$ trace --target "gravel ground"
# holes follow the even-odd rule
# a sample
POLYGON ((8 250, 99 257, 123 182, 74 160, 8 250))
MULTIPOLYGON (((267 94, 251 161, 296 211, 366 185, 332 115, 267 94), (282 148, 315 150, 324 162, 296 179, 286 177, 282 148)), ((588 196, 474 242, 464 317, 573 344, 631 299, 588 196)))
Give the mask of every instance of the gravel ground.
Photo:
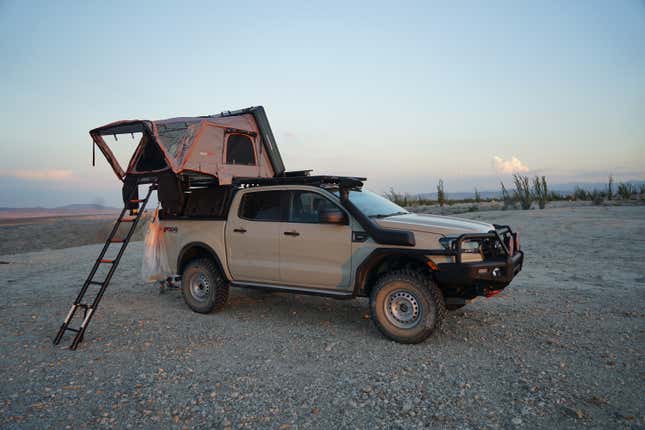
POLYGON ((312 297, 233 290, 227 309, 217 314, 201 315, 189 311, 176 290, 160 295, 155 287, 140 282, 141 242, 132 243, 80 348, 74 352, 51 342, 99 247, 94 245, 59 250, 2 256, 0 310, 0 429, 48 428, 392 428, 645 428, 643 387, 645 274, 644 255, 645 207, 590 207, 525 211, 472 213, 469 217, 511 224, 520 230, 526 255, 525 269, 503 294, 450 313, 441 331, 420 345, 400 345, 382 338, 367 317, 367 300, 340 301, 312 297))

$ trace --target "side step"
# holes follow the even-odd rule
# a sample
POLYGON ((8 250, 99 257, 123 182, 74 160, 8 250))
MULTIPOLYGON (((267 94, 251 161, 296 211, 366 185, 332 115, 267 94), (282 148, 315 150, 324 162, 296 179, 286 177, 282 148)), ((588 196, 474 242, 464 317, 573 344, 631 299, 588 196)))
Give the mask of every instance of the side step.
POLYGON ((337 299, 350 299, 354 297, 353 291, 348 291, 330 290, 313 288, 279 285, 258 283, 246 282, 238 282, 236 283, 231 283, 232 287, 263 289, 279 292, 284 292, 307 295, 311 295, 334 298, 337 299))

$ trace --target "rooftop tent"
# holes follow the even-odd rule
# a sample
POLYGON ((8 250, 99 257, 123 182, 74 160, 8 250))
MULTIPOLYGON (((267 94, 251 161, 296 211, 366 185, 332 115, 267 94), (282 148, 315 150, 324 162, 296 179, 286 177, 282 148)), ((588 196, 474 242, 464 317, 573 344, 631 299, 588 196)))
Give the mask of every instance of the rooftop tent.
POLYGON ((230 184, 234 177, 271 177, 283 175, 285 169, 263 107, 260 106, 203 117, 183 117, 156 121, 142 120, 132 120, 120 121, 103 126, 90 131, 91 137, 107 159, 118 177, 123 181, 126 176, 137 177, 148 177, 171 171, 176 174, 192 174, 205 175, 217 178, 220 185, 230 184), (104 136, 142 132, 141 139, 126 169, 121 167, 105 141, 104 136))

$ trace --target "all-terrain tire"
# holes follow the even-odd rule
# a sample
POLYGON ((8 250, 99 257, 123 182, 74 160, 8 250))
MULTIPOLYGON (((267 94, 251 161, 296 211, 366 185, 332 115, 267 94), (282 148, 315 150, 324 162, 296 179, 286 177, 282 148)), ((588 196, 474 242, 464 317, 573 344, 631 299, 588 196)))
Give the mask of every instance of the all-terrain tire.
POLYGON ((216 264, 210 258, 199 258, 191 261, 187 264, 182 274, 182 293, 185 301, 192 310, 199 313, 207 313, 220 310, 224 307, 228 299, 229 289, 229 283, 224 278, 216 264))
POLYGON ((422 342, 438 329, 445 317, 446 311, 444 299, 441 291, 431 278, 421 273, 406 269, 386 273, 380 277, 370 293, 370 308, 372 321, 382 334, 388 338, 400 343, 414 344, 422 342))

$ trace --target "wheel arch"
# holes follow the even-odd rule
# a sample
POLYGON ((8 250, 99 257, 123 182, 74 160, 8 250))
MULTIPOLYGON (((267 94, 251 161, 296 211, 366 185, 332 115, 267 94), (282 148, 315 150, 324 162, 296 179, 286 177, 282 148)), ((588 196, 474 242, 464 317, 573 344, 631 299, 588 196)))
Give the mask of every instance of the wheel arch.
POLYGON ((422 251, 399 248, 378 248, 373 251, 368 256, 358 267, 356 272, 354 288, 354 296, 369 296, 371 289, 382 274, 392 270, 407 268, 413 268, 421 271, 429 276, 432 276, 432 271, 427 264, 428 259, 422 251))
POLYGON ((226 280, 227 276, 225 272, 221 261, 219 257, 212 247, 202 242, 190 242, 183 247, 179 253, 177 260, 177 270, 180 275, 182 274, 185 267, 188 262, 196 258, 204 257, 212 259, 215 263, 221 274, 226 280))

